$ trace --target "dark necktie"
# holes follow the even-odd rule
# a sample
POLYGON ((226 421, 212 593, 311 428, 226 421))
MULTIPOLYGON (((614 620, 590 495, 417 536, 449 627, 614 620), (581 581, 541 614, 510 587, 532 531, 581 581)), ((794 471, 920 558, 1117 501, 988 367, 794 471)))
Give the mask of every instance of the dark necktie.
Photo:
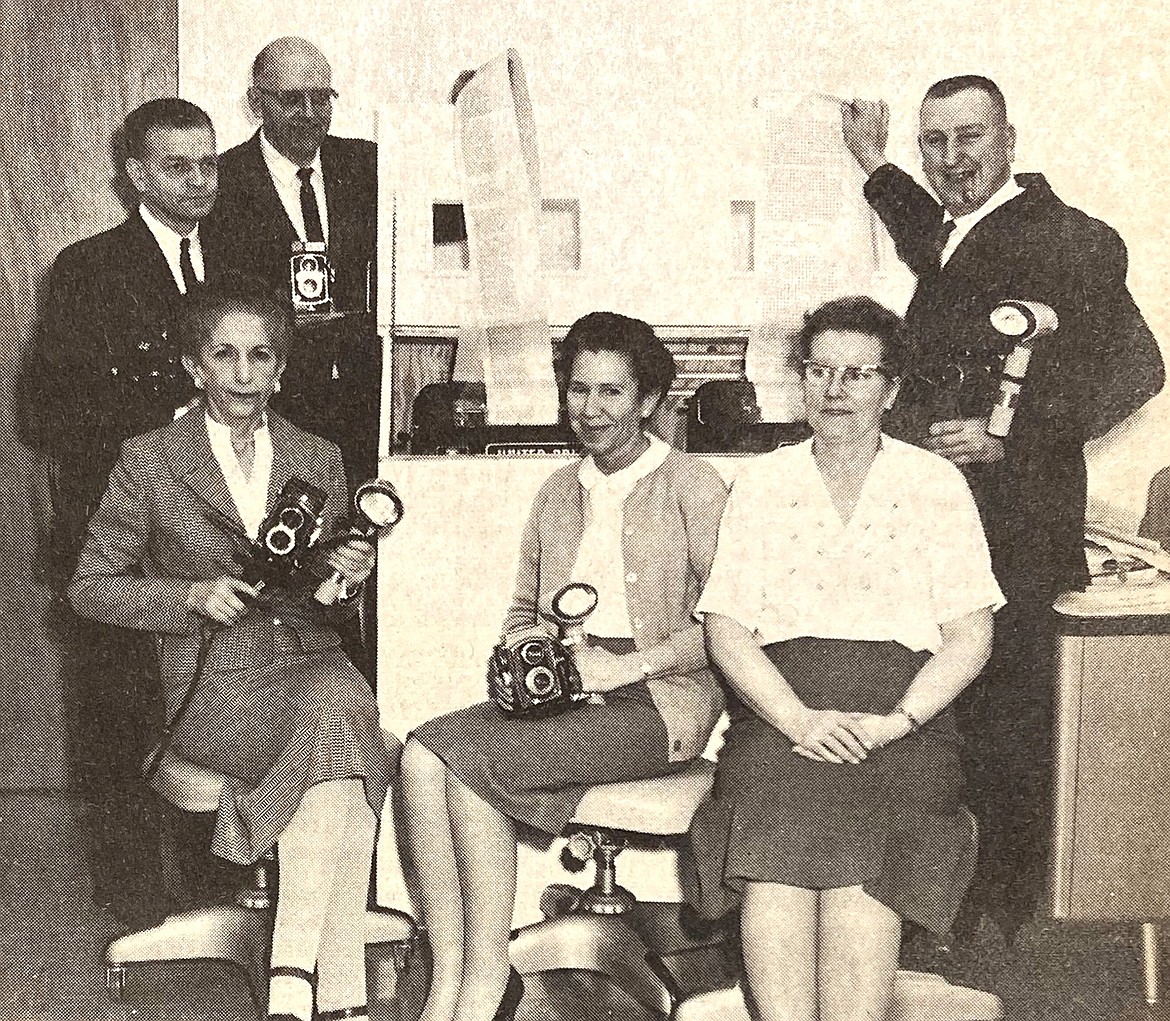
POLYGON ((950 237, 956 228, 956 222, 952 219, 946 219, 940 226, 936 235, 935 250, 941 266, 942 254, 950 237))
POLYGON ((313 172, 313 167, 303 167, 296 172, 301 181, 300 192, 300 200, 305 233, 305 240, 312 242, 323 242, 325 238, 315 192, 311 184, 311 179, 313 172))
POLYGON ((195 273, 191 257, 191 241, 189 237, 183 237, 180 241, 180 269, 185 293, 190 294, 199 287, 200 283, 195 273))

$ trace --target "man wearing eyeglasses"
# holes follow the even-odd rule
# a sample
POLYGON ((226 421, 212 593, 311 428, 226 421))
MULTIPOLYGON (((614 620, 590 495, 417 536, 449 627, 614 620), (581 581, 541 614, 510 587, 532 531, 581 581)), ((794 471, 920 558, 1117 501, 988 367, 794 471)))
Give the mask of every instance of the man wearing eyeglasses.
POLYGON ((918 142, 925 176, 937 199, 885 159, 888 113, 884 103, 855 102, 842 104, 843 139, 866 173, 865 196, 891 232, 901 258, 919 279, 905 319, 914 365, 889 426, 891 433, 926 446, 962 467, 980 508, 997 578, 1008 602, 997 618, 992 659, 958 711, 966 739, 969 800, 981 824, 981 865, 967 920, 987 912, 1009 938, 1032 915, 1042 887, 1048 837, 1052 747, 1052 655, 1056 625, 1051 603, 1061 591, 1082 587, 1088 580, 1083 547, 1086 494, 1085 442, 1117 425, 1161 389, 1165 375, 1158 347, 1126 286, 1127 249, 1115 230, 1057 199, 1043 174, 1012 174, 1016 138, 999 87, 983 76, 967 75, 938 82, 927 91, 920 110, 918 142), (1012 342, 992 329, 989 313, 1006 298, 1051 306, 1060 322, 1056 333, 1037 342, 1007 437, 989 435, 988 419, 1012 342))
POLYGON ((325 241, 334 276, 331 285, 334 310, 347 315, 345 320, 298 329, 300 353, 291 362, 273 406, 303 428, 339 443, 352 486, 374 471, 380 366, 374 318, 377 230, 377 155, 373 142, 329 135, 337 94, 329 62, 317 47, 303 38, 282 37, 266 45, 255 58, 247 101, 262 126, 251 138, 222 155, 219 168, 219 199, 206 227, 227 269, 264 278, 275 290, 290 294, 290 252, 295 241, 325 241))
MULTIPOLYGON (((217 269, 217 256, 203 229, 217 190, 216 135, 208 113, 190 102, 169 96, 144 103, 127 116, 119 139, 125 151, 124 170, 133 204, 124 223, 75 243, 60 252, 45 280, 41 318, 25 363, 20 392, 23 438, 47 458, 52 518, 39 550, 46 582, 62 597, 75 568, 90 516, 95 512, 122 442, 170 422, 196 393, 182 365, 173 330, 186 297, 217 269)), ((75 721, 75 776, 87 830, 95 900, 130 925, 154 924, 185 900, 167 879, 157 835, 165 826, 158 803, 141 782, 140 764, 158 737, 157 665, 154 644, 140 633, 81 620, 62 603, 58 620, 66 642, 63 668, 75 721)), ((208 836, 188 819, 177 824, 189 865, 203 866, 208 836)))

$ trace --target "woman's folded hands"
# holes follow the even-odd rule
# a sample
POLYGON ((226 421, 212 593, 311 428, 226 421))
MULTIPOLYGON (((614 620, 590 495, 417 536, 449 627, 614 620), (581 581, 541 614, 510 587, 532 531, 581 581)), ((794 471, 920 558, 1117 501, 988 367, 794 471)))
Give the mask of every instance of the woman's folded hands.
POLYGON ((911 724, 904 715, 897 713, 882 715, 867 713, 806 709, 803 715, 785 734, 793 741, 793 752, 809 759, 826 762, 858 764, 864 760, 870 752, 905 737, 911 731, 911 724))

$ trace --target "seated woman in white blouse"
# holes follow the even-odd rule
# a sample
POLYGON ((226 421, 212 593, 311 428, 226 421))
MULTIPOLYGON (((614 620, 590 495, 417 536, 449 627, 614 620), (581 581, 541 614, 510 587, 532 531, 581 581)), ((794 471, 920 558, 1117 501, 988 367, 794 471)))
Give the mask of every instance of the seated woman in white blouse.
POLYGON ((813 439, 757 458, 743 469, 733 486, 709 583, 698 605, 714 664, 723 671, 735 695, 712 798, 697 814, 692 829, 701 910, 716 918, 740 901, 745 978, 759 1018, 769 1021, 871 1021, 889 1014, 903 917, 940 933, 948 930, 971 878, 974 852, 961 808, 959 748, 950 706, 981 669, 989 654, 993 611, 1003 604, 974 502, 960 471, 941 457, 882 435, 881 419, 898 395, 901 354, 899 317, 866 297, 829 302, 806 317, 803 331, 804 393, 813 439))

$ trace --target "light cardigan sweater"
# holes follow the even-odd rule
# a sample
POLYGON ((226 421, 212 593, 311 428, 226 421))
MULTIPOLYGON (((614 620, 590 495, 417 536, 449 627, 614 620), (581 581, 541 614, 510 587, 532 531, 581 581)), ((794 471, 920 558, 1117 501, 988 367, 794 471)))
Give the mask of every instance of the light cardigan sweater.
MULTIPOLYGON (((710 670, 702 628, 692 614, 710 572, 727 491, 718 471, 702 460, 672 449, 660 467, 639 481, 625 502, 622 538, 627 602, 636 649, 648 649, 667 641, 674 647, 679 663, 676 673, 649 678, 648 688, 666 726, 670 761, 685 761, 701 753, 724 706, 721 690, 710 670)), ((551 617, 551 597, 571 579, 585 525, 587 494, 579 479, 579 461, 555 471, 537 494, 521 543, 515 595, 502 627, 505 634, 536 625, 540 618, 551 617)))

